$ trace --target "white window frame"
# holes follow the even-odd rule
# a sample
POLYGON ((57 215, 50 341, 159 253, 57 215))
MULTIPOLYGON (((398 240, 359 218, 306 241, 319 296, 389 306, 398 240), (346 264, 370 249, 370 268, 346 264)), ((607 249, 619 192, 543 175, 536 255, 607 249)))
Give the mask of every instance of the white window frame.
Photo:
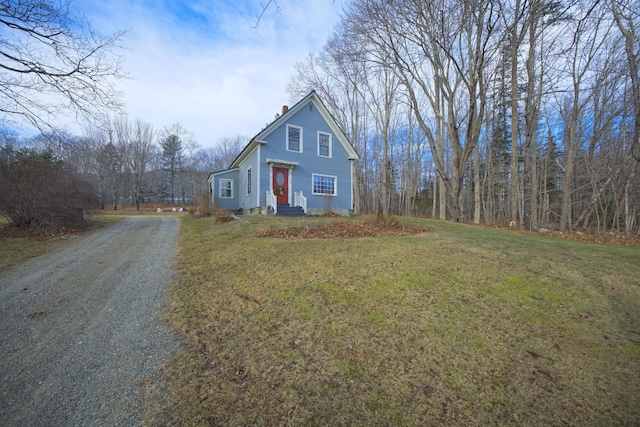
POLYGON ((311 191, 313 195, 328 196, 333 196, 333 197, 337 196, 337 176, 323 174, 319 174, 313 173, 312 176, 312 186, 311 191), (315 191, 315 181, 316 177, 328 178, 333 179, 333 194, 328 193, 316 192, 315 191))
POLYGON ((317 155, 321 157, 330 158, 332 157, 332 134, 327 132, 318 131, 317 140, 317 155), (328 153, 327 155, 321 154, 320 150, 321 146, 320 141, 321 135, 325 135, 328 136, 328 153))
POLYGON ((247 177, 246 175, 247 183, 247 188, 246 188, 248 197, 249 196, 252 195, 253 185, 252 181, 253 177, 252 167, 249 167, 247 170, 247 177))
POLYGON ((299 153, 303 153, 303 128, 299 126, 298 126, 287 124, 286 131, 286 150, 292 152, 299 153), (290 149, 289 130, 291 128, 298 129, 299 131, 299 150, 294 150, 290 149))
POLYGON ((234 197, 234 180, 232 179, 225 179, 221 178, 219 181, 219 198, 222 199, 233 199, 234 197), (227 196, 223 195, 223 190, 230 190, 230 196, 227 196), (230 183, 230 188, 225 188, 223 187, 223 183, 230 183))

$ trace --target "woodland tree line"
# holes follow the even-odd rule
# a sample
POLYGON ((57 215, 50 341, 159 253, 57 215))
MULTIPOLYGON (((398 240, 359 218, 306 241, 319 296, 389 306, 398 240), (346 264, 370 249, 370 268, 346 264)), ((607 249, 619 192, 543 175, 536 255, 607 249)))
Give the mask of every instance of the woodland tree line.
MULTIPOLYGON (((65 205, 77 200, 79 206, 116 210, 123 204, 139 209, 141 202, 161 206, 182 206, 193 205, 200 199, 208 199, 207 177, 211 171, 223 169, 232 161, 248 140, 242 136, 223 138, 212 148, 198 148, 192 133, 178 123, 155 132, 151 124, 140 120, 132 120, 123 115, 104 122, 102 127, 89 127, 82 137, 65 133, 43 134, 33 138, 24 139, 10 133, 5 133, 0 148, 0 181, 3 185, 0 194, 5 208, 8 201, 18 208, 28 199, 40 198, 38 203, 48 208, 34 217, 11 218, 14 223, 24 225, 48 225, 50 219, 41 215, 54 209, 58 201, 64 201, 65 205), (79 187, 84 189, 81 193, 68 193, 79 187)), ((12 209, 20 214, 26 209, 12 209)))
MULTIPOLYGON (((353 0, 345 4, 342 17, 322 51, 299 63, 287 89, 294 102, 316 89, 361 156, 356 171, 355 212, 432 216, 450 220, 489 224, 508 224, 526 229, 553 227, 560 230, 637 231, 640 212, 640 147, 639 2, 630 0, 353 0)), ((0 6, 0 22, 17 35, 0 39, 0 107, 5 131, 0 134, 0 209, 6 214, 7 200, 27 194, 51 196, 44 201, 22 200, 17 213, 34 204, 73 199, 71 194, 52 193, 46 186, 56 182, 77 183, 76 194, 92 187, 96 207, 116 209, 123 203, 137 207, 144 202, 188 205, 207 192, 207 173, 226 168, 248 141, 245 137, 223 138, 213 149, 199 150, 191 133, 178 123, 156 132, 149 123, 119 114, 105 116, 103 112, 121 107, 109 79, 122 76, 115 47, 123 32, 102 38, 70 14, 69 0, 25 0, 0 6), (56 131, 48 119, 69 106, 88 123, 83 136, 56 131), (28 122, 42 131, 40 136, 24 139, 8 131, 12 122, 28 122), (54 175, 25 173, 48 166, 54 175)), ((68 215, 78 215, 76 207, 68 215)))
POLYGON ((342 18, 322 52, 301 62, 287 88, 294 100, 314 88, 325 100, 361 156, 357 172, 357 211, 364 212, 380 211, 408 215, 431 215, 444 219, 489 224, 509 224, 527 229, 555 227, 562 231, 576 229, 630 232, 637 228, 640 210, 639 142, 640 84, 638 80, 640 3, 636 1, 462 0, 354 0, 347 5, 342 18))

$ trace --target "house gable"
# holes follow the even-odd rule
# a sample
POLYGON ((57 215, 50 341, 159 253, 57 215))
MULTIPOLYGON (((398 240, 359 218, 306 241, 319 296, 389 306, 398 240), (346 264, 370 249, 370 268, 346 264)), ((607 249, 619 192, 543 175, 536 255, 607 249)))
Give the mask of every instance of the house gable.
MULTIPOLYGON (((341 144, 346 152, 349 160, 355 160, 359 159, 358 154, 348 140, 346 136, 315 91, 313 91, 304 98, 277 118, 253 138, 236 159, 232 162, 231 167, 237 167, 247 155, 251 151, 258 145, 262 145, 266 144, 268 136, 278 129, 300 111, 305 108, 309 109, 309 105, 316 109, 329 127, 332 133, 336 136, 337 142, 341 144)), ((293 127, 300 126, 293 123, 288 123, 293 127)), ((304 127, 303 125, 302 137, 304 140, 304 127)), ((310 147, 314 152, 316 151, 316 147, 310 147)), ((302 149, 304 152, 304 145, 302 149)))

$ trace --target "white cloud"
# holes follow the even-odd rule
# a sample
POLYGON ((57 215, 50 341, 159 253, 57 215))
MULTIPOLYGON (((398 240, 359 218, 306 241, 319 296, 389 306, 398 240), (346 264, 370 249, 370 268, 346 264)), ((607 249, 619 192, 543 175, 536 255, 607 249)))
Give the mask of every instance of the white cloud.
POLYGON ((163 7, 161 2, 149 4, 142 0, 135 4, 112 1, 95 6, 84 0, 75 4, 81 9, 86 5, 86 13, 99 31, 105 33, 124 28, 131 28, 123 41, 126 46, 124 67, 134 78, 118 82, 117 86, 122 92, 130 116, 152 123, 157 130, 178 122, 194 133, 201 146, 211 146, 220 138, 240 134, 250 136, 257 134, 287 102, 285 87, 294 70, 295 63, 304 59, 307 54, 321 49, 336 22, 340 7, 340 1, 324 0, 279 0, 280 11, 272 7, 263 15, 257 29, 254 22, 261 9, 260 1, 234 2, 203 2, 190 4, 189 9, 201 11, 201 15, 194 15, 170 2, 163 7))

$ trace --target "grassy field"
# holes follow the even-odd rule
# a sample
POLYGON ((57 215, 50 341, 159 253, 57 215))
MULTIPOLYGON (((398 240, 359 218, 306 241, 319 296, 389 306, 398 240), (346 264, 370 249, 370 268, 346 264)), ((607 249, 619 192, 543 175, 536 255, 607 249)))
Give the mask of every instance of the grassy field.
POLYGON ((185 350, 164 367, 167 400, 151 399, 146 424, 221 425, 640 425, 640 247, 589 243, 437 221, 402 219, 407 225, 426 225, 432 231, 407 237, 372 237, 353 239, 284 239, 255 237, 264 230, 312 224, 336 219, 249 218, 225 224, 214 224, 212 220, 185 218, 181 227, 178 280, 171 286, 166 318, 184 339, 185 350))

